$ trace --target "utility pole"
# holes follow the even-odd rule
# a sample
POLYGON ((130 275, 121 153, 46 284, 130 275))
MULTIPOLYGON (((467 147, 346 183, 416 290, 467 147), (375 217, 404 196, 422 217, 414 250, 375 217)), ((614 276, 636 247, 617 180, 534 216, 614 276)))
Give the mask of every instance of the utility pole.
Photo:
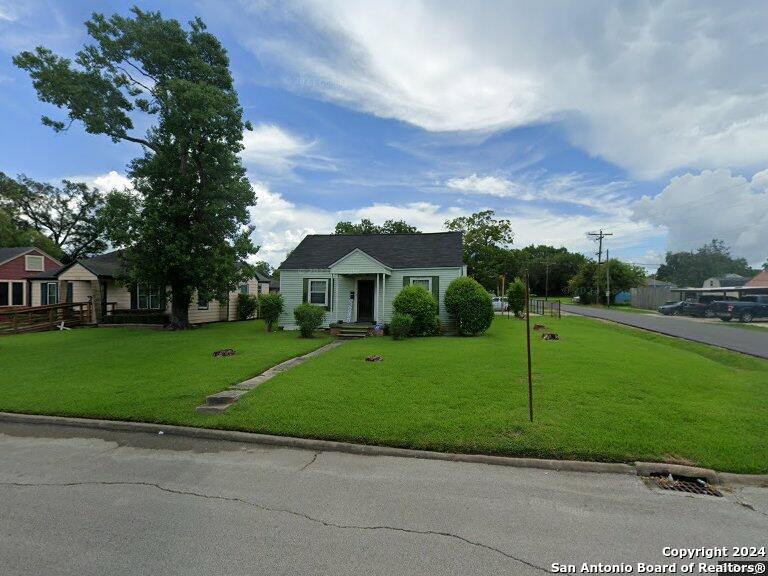
POLYGON ((609 250, 606 250, 606 267, 607 281, 606 298, 607 304, 609 307, 611 303, 610 296, 610 270, 609 265, 610 259, 609 254, 609 250))
MULTIPOLYGON (((608 236, 612 236, 614 233, 604 233, 602 229, 598 232, 591 232, 587 233, 587 236, 592 237, 598 241, 598 251, 595 253, 598 257, 598 269, 602 262, 602 249, 603 239, 608 236)), ((597 291, 598 303, 599 304, 600 293, 599 292, 599 286, 597 291)))
POLYGON ((548 301, 548 284, 549 268, 551 264, 550 260, 546 260, 545 263, 545 301, 548 301))
POLYGON ((529 419, 533 423, 532 373, 530 335, 530 299, 529 276, 529 272, 526 268, 525 273, 525 304, 526 326, 527 361, 528 391, 528 397, 529 419))

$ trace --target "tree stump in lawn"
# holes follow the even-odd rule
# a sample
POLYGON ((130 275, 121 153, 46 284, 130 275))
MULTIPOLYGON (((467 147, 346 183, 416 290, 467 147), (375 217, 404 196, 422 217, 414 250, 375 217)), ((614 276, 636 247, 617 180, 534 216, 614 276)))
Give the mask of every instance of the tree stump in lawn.
POLYGON ((534 331, 538 331, 545 330, 546 328, 546 326, 541 324, 535 324, 533 328, 534 331))
POLYGON ((235 355, 235 350, 231 348, 227 348, 227 349, 218 350, 213 352, 213 357, 217 358, 220 357, 224 357, 231 356, 235 355))
POLYGON ((550 332, 542 335, 542 339, 545 340, 558 340, 560 339, 558 334, 556 333, 550 332))
POLYGON ((383 360, 382 356, 378 355, 373 355, 365 358, 366 363, 367 362, 379 362, 383 360))

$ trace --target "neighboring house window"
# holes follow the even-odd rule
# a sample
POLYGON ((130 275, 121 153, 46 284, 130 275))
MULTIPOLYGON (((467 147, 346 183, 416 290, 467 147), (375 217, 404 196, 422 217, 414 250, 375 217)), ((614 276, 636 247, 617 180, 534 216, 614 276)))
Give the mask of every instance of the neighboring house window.
POLYGON ((9 282, 0 282, 0 307, 9 305, 9 282))
POLYGON ((25 255, 25 271, 35 271, 40 272, 44 271, 44 260, 43 256, 35 255, 25 255))
POLYGON ((431 293, 432 289, 432 281, 431 277, 415 277, 411 279, 411 285, 416 285, 423 286, 427 291, 431 293))
POLYGON ((197 304, 197 305, 198 310, 208 310, 209 308, 209 304, 208 300, 205 299, 198 295, 197 304))
POLYGON ((11 305, 16 306, 22 306, 24 303, 24 283, 20 282, 12 282, 12 292, 11 305))
POLYGON ((45 283, 41 283, 41 305, 52 305, 58 303, 58 282, 51 282, 47 283, 43 282, 45 283))
POLYGON ((327 306, 328 304, 328 292, 327 288, 328 284, 328 279, 309 280, 309 301, 311 304, 327 306))
POLYGON ((160 291, 146 288, 139 285, 137 285, 137 303, 138 309, 160 309, 160 291))
POLYGON ((243 284, 239 286, 239 290, 240 294, 244 294, 245 295, 249 294, 249 288, 248 284, 243 284))

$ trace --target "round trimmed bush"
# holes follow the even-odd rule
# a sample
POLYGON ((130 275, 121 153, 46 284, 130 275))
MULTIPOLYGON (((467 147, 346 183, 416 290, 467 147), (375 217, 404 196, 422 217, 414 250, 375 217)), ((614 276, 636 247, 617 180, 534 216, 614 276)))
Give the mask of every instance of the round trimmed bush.
POLYGON ((492 299, 482 285, 472 278, 462 277, 452 281, 446 290, 445 297, 446 310, 456 323, 457 329, 461 335, 474 336, 481 334, 489 328, 494 318, 492 299))
POLYGON ((267 331, 271 331, 277 322, 280 315, 284 309, 284 303, 282 295, 278 293, 266 293, 268 294, 263 294, 258 298, 259 314, 265 323, 267 331))
POLYGON ((412 316, 408 314, 396 313, 393 316, 389 326, 389 332, 395 340, 401 340, 407 338, 411 332, 414 320, 412 316))
POLYGON ((294 310, 294 316, 300 330, 302 337, 309 338, 313 336, 314 331, 321 327, 325 314, 325 310, 321 307, 307 303, 297 306, 294 310))
POLYGON ((395 312, 412 316, 413 322, 410 335, 414 336, 431 335, 435 335, 435 322, 438 312, 438 303, 434 296, 422 286, 414 285, 408 285, 403 288, 393 301, 393 307, 395 312))

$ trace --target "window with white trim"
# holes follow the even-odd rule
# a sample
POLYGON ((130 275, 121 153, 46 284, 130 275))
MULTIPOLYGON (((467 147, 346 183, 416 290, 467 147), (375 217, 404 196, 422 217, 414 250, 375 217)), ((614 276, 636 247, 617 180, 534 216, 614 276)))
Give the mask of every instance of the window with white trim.
POLYGON ((239 293, 244 295, 248 295, 249 293, 249 287, 247 283, 239 286, 239 293))
POLYGON ((309 282, 309 303, 316 305, 327 306, 328 304, 328 279, 311 279, 309 282))
POLYGON ((44 262, 44 257, 39 255, 25 255, 25 271, 33 271, 40 272, 45 271, 44 262))
POLYGON ((209 301, 206 299, 198 295, 197 302, 197 309, 200 310, 208 310, 209 308, 209 301))
POLYGON ((161 298, 161 294, 159 290, 149 289, 141 285, 137 285, 136 289, 137 293, 136 297, 138 309, 160 309, 161 298))
POLYGON ((411 285, 416 285, 423 286, 428 292, 432 292, 432 277, 412 277, 410 280, 411 285))

